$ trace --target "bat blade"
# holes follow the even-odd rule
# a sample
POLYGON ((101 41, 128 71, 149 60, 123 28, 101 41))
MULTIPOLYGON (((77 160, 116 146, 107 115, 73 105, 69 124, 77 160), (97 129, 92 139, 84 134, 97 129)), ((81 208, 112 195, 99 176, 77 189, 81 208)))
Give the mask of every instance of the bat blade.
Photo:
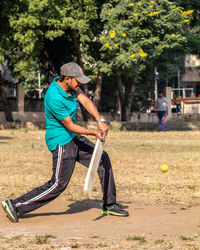
POLYGON ((85 181, 84 188, 84 192, 85 196, 87 199, 91 199, 92 190, 94 182, 98 167, 99 167, 100 162, 103 151, 103 148, 101 140, 98 139, 95 145, 95 146, 91 159, 89 167, 85 181))

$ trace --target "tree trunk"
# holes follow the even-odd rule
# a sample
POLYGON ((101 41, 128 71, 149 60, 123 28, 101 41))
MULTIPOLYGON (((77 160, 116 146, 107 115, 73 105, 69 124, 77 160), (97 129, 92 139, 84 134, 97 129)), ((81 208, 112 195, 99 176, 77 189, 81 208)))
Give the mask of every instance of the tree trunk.
POLYGON ((117 86, 119 93, 120 102, 121 106, 121 121, 125 121, 127 120, 126 117, 126 105, 125 92, 125 88, 122 83, 121 76, 121 75, 118 69, 116 69, 116 78, 117 86))
POLYGON ((103 77, 103 73, 100 71, 98 71, 97 82, 96 81, 96 86, 94 94, 93 101, 94 105, 98 108, 101 96, 102 83, 103 77))
POLYGON ((137 80, 137 73, 133 78, 132 76, 130 84, 126 84, 125 86, 122 84, 121 75, 118 69, 116 69, 116 78, 119 95, 120 102, 121 106, 121 121, 129 121, 131 115, 131 111, 133 100, 133 98, 135 91, 137 80))
POLYGON ((135 75, 131 80, 131 84, 130 88, 127 89, 127 93, 126 97, 127 95, 126 102, 127 102, 126 107, 126 117, 127 121, 130 120, 131 112, 132 105, 133 101, 133 97, 135 92, 137 80, 137 75, 135 75))
MULTIPOLYGON (((84 71, 84 64, 82 59, 82 55, 80 47, 80 44, 76 34, 76 32, 73 28, 71 31, 71 36, 73 44, 76 54, 78 64, 80 65, 83 71, 84 71)), ((87 121, 89 116, 87 112, 81 104, 81 108, 84 121, 87 121)), ((83 90, 86 96, 87 94, 88 96, 88 88, 86 84, 82 85, 83 90)))
POLYGON ((119 95, 119 92, 117 88, 116 93, 116 119, 117 121, 121 121, 121 103, 119 95))
POLYGON ((9 103, 6 97, 5 90, 4 81, 1 75, 1 72, 0 75, 0 89, 1 97, 3 105, 4 112, 5 116, 7 122, 13 122, 12 112, 11 111, 9 105, 9 103))

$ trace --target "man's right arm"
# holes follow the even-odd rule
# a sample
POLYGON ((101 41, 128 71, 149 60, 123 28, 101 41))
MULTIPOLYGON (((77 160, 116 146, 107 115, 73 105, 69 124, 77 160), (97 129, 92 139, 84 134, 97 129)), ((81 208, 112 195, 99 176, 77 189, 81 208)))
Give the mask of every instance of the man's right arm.
POLYGON ((48 107, 57 120, 61 121, 64 126, 70 131, 77 134, 91 135, 96 136, 96 138, 102 139, 100 135, 101 134, 94 130, 90 130, 78 125, 74 124, 68 111, 61 101, 57 99, 53 98, 52 98, 50 102, 49 100, 48 107))
POLYGON ((70 131, 77 134, 91 135, 96 136, 97 139, 101 139, 102 141, 102 138, 98 132, 94 130, 87 129, 83 127, 73 123, 73 122, 70 116, 66 117, 65 119, 61 120, 61 121, 66 128, 70 131))

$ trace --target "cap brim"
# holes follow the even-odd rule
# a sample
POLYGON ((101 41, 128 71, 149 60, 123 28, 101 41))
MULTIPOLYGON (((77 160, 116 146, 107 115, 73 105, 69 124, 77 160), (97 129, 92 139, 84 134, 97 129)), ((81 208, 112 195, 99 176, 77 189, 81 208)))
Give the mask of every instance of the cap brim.
POLYGON ((92 80, 90 78, 84 75, 83 75, 79 77, 75 77, 78 82, 82 84, 86 84, 90 82, 92 80))

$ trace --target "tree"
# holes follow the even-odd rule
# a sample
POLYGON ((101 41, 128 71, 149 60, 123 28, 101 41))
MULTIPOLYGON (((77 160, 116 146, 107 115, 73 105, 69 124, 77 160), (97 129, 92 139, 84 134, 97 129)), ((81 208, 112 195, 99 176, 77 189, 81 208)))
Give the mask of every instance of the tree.
POLYGON ((117 84, 121 103, 122 117, 122 121, 129 120, 130 116, 134 93, 137 85, 145 68, 150 66, 159 64, 162 61, 173 63, 179 60, 180 56, 184 54, 185 50, 184 47, 187 43, 185 32, 192 16, 192 12, 185 13, 183 8, 176 6, 174 3, 167 0, 153 1, 142 0, 137 2, 129 0, 112 0, 108 3, 104 4, 101 15, 101 19, 104 24, 104 30, 99 39, 102 43, 102 52, 106 61, 105 67, 111 71, 116 72, 117 84))
MULTIPOLYGON (((12 38, 12 32, 9 25, 9 19, 13 14, 13 6, 15 6, 16 2, 16 1, 5 1, 5 0, 0 2, 0 63, 4 62, 6 58, 8 58, 11 52, 15 47, 15 44, 13 39, 12 38)), ((9 105, 5 92, 5 81, 3 77, 3 72, 0 71, 0 88, 1 98, 5 115, 6 120, 10 122, 14 121, 13 120, 12 114, 9 105)))
MULTIPOLYGON (((64 0, 60 1, 50 0, 22 0, 23 4, 19 6, 19 7, 15 14, 9 18, 9 24, 13 32, 13 37, 17 45, 12 55, 13 68, 18 75, 18 77, 28 78, 31 71, 36 73, 39 69, 44 75, 47 75, 47 80, 58 74, 59 70, 59 66, 67 61, 76 59, 76 60, 84 70, 85 66, 85 62, 83 57, 83 53, 87 54, 88 50, 95 36, 93 32, 95 28, 91 29, 91 25, 98 25, 97 5, 100 5, 93 0, 76 1, 64 0), (55 48, 58 49, 58 56, 54 55, 57 54, 55 48)), ((85 93, 88 94, 87 86, 83 86, 85 93)), ((102 82, 98 80, 97 83, 102 82)), ((101 77, 101 72, 99 78, 101 77)))
POLYGON ((188 32, 186 32, 186 34, 188 41, 188 53, 192 53, 200 55, 200 18, 199 14, 200 10, 200 1, 196 0, 187 1, 185 0, 179 0, 181 1, 176 1, 176 4, 184 8, 185 9, 185 13, 190 13, 192 10, 192 19, 188 26, 188 32))

